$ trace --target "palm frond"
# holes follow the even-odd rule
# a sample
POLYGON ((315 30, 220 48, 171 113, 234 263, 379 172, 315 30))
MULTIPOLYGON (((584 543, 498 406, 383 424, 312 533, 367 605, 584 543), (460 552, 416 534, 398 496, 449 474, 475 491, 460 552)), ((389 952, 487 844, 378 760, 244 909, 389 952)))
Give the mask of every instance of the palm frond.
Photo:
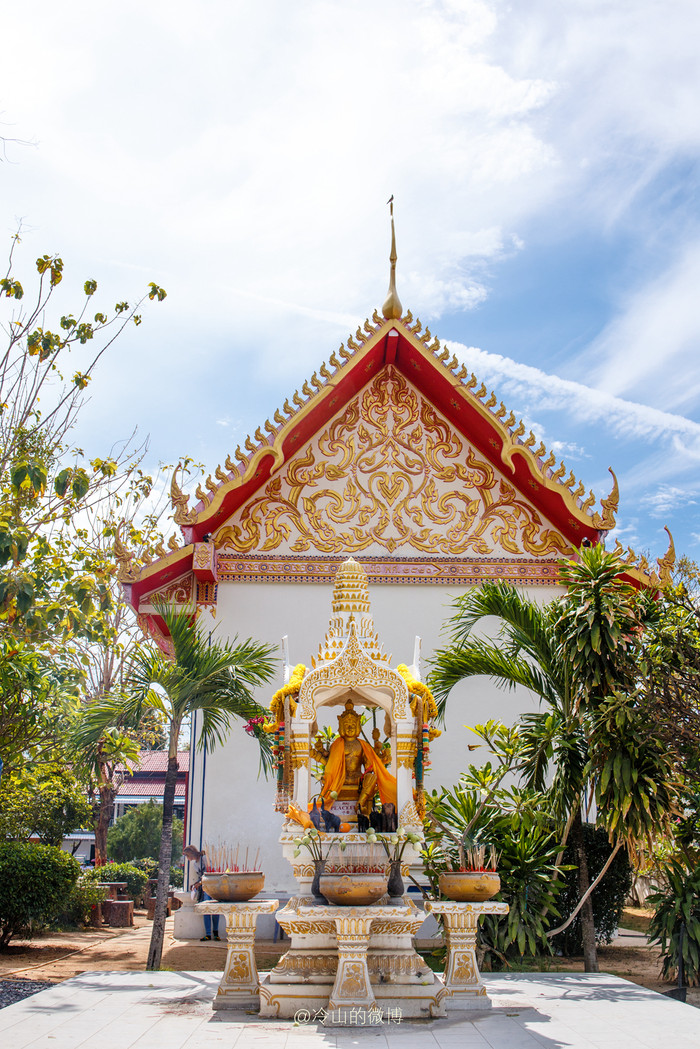
POLYGON ((454 602, 455 613, 447 622, 445 628, 453 645, 460 645, 468 639, 476 626, 486 617, 494 617, 500 620, 499 635, 516 655, 523 650, 552 675, 556 676, 556 623, 560 615, 560 604, 557 600, 540 607, 512 584, 501 581, 485 581, 482 585, 469 591, 454 602))
POLYGON ((519 685, 529 689, 549 703, 556 694, 552 682, 540 668, 522 657, 514 655, 492 643, 471 638, 461 645, 438 650, 431 661, 431 670, 428 681, 435 698, 441 717, 443 717, 448 696, 454 686, 463 679, 475 676, 487 676, 503 688, 513 688, 519 685))

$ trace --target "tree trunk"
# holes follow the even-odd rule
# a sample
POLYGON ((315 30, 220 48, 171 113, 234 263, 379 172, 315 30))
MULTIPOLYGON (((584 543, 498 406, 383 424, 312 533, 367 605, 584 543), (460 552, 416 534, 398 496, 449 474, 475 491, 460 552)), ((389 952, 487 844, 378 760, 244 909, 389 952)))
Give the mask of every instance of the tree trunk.
POLYGON ((172 830, 174 799, 178 768, 176 747, 179 730, 175 731, 171 722, 169 756, 164 788, 162 833, 161 838, 155 908, 151 938, 146 966, 146 970, 158 970, 160 966, 164 939, 172 846, 172 830), (173 732, 175 742, 173 746, 173 732))
POLYGON ((112 786, 106 783, 101 783, 99 790, 99 799, 97 815, 95 826, 95 867, 103 866, 107 861, 107 834, 114 810, 116 791, 112 786))
MULTIPOLYGON (((599 973, 596 944, 596 935, 593 914, 592 899, 589 895, 580 912, 583 946, 584 972, 599 973)), ((570 834, 575 853, 575 857, 578 868, 578 878, 579 900, 587 892, 590 882, 583 832, 583 818, 580 808, 572 823, 570 834)))

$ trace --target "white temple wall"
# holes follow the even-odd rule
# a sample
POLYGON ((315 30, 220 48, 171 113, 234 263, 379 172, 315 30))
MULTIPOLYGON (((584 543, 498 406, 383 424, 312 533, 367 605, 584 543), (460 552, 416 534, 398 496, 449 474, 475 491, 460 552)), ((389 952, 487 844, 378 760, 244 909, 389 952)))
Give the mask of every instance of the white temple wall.
MULTIPOLYGON (((194 775, 190 777, 188 804, 188 840, 195 844, 222 841, 249 847, 249 862, 260 845, 267 892, 293 892, 295 884, 289 864, 282 857, 278 839, 284 816, 274 811, 275 782, 258 775, 258 746, 238 721, 225 744, 206 754, 194 752, 194 775), (202 799, 202 772, 206 763, 206 775, 202 799)), ((302 662, 309 666, 327 629, 331 609, 332 585, 280 583, 265 584, 225 583, 219 585, 216 619, 204 610, 199 623, 203 630, 213 629, 216 639, 251 638, 279 645, 284 634, 288 635, 290 664, 302 662)), ((469 761, 480 763, 489 759, 486 751, 469 755, 466 744, 475 741, 466 726, 495 718, 512 725, 521 713, 538 707, 534 696, 525 690, 502 691, 487 679, 472 679, 457 686, 450 697, 446 727, 431 747, 432 768, 426 779, 426 788, 454 785, 469 761)), ((422 636, 422 677, 427 674, 427 662, 435 649, 445 643, 439 631, 450 613, 451 602, 464 588, 430 585, 418 586, 369 584, 375 628, 394 667, 399 663, 412 664, 415 635, 422 636)), ((523 587, 528 596, 543 603, 563 593, 558 587, 523 587)), ((283 683, 280 648, 280 672, 271 687, 257 694, 258 701, 266 707, 273 691, 283 683)))

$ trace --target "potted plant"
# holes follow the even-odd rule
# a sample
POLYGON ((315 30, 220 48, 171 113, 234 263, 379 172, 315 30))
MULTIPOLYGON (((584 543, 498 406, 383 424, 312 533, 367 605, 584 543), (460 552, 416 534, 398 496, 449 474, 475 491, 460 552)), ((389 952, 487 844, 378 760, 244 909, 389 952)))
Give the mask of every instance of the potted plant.
POLYGON ((419 835, 412 832, 407 832, 403 827, 399 826, 395 834, 389 835, 378 834, 371 827, 367 833, 367 841, 371 844, 380 843, 383 847, 389 860, 389 874, 387 890, 390 897, 403 897, 404 891, 404 885, 401 873, 401 861, 406 848, 409 844, 413 845, 421 843, 422 839, 419 835))
POLYGON ((239 854, 241 847, 237 845, 235 851, 226 846, 220 844, 214 847, 208 846, 205 851, 211 867, 202 875, 202 889, 211 898, 220 902, 245 902, 257 895, 264 888, 264 874, 259 868, 260 849, 257 850, 252 866, 249 866, 249 848, 246 847, 245 856, 239 854))
POLYGON ((314 875, 311 887, 312 895, 318 899, 322 898, 319 882, 322 873, 333 846, 337 843, 343 852, 347 844, 335 834, 327 835, 322 834, 319 830, 312 826, 305 829, 305 833, 294 838, 294 848, 293 857, 299 856, 302 848, 306 848, 310 853, 314 867, 314 875), (328 847, 324 850, 325 842, 328 847))

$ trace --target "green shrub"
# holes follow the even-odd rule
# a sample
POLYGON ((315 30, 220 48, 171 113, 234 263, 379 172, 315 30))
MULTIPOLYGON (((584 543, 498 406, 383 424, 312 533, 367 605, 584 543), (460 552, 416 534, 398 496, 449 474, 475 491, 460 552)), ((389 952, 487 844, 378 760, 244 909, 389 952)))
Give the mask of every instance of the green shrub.
MULTIPOLYGON (((507 916, 485 916, 479 924, 479 943, 487 958, 487 966, 500 967, 510 959, 521 959, 526 955, 534 956, 552 951, 546 935, 550 922, 558 916, 558 891, 562 883, 555 861, 558 850, 558 841, 540 810, 541 797, 532 792, 502 788, 494 794, 494 802, 483 807, 471 829, 469 839, 472 843, 493 846, 499 855, 498 870, 501 880, 501 890, 494 900, 508 902, 510 910, 507 916), (546 908, 549 917, 541 917, 546 908)), ((429 812, 459 837, 471 822, 481 805, 481 794, 472 788, 473 776, 464 773, 457 788, 435 792, 427 798, 429 812)), ((440 828, 426 823, 426 849, 423 854, 424 866, 434 893, 438 895, 438 875, 450 866, 459 870, 457 846, 440 828)))
POLYGON ((74 858, 57 847, 22 843, 2 843, 0 847, 0 949, 4 948, 18 933, 29 934, 55 920, 67 901, 80 873, 80 866, 74 858))
POLYGON ((173 888, 182 889, 184 884, 184 871, 181 867, 171 866, 170 869, 170 884, 173 888))
MULTIPOLYGON (((132 860, 132 865, 145 872, 150 880, 158 877, 158 861, 151 859, 132 860)), ((184 872, 181 867, 171 866, 169 873, 169 883, 172 888, 182 888, 184 883, 184 872)))
MULTIPOLYGON (((162 832, 163 806, 152 799, 147 802, 133 807, 119 817, 108 831, 107 840, 107 852, 109 859, 118 862, 129 862, 134 859, 149 858, 157 860, 159 856, 162 832)), ((172 831, 171 863, 177 863, 182 856, 184 827, 182 820, 173 817, 172 831)))
POLYGON ((107 896, 107 889, 99 888, 94 880, 83 875, 74 886, 67 899, 61 912, 57 918, 58 924, 73 926, 90 924, 91 914, 93 907, 98 904, 103 903, 107 896))
MULTIPOLYGON (((633 874, 626 852, 622 849, 615 858, 600 884, 592 893, 592 902, 597 944, 610 944, 617 932, 624 905, 632 886, 633 874)), ((586 851, 590 882, 600 873, 612 850, 606 831, 591 824, 583 824, 584 846, 586 851)), ((575 866, 565 874, 565 880, 558 899, 558 906, 564 921, 575 907, 580 897, 578 886, 578 871, 573 846, 567 845, 562 863, 575 866)), ((580 912, 570 926, 553 939, 553 947, 566 956, 581 955, 583 948, 580 912)))
POLYGON ((142 896, 148 877, 146 873, 132 864, 126 863, 110 863, 97 867, 85 873, 85 879, 90 882, 127 882, 127 896, 134 900, 142 896))
POLYGON ((647 904, 656 908, 648 932, 650 943, 659 943, 663 957, 663 975, 665 979, 672 979, 676 977, 681 927, 685 924, 685 935, 683 939, 683 959, 687 985, 700 983, 700 865, 689 870, 678 860, 671 859, 664 872, 669 887, 652 894, 647 898, 647 904))

